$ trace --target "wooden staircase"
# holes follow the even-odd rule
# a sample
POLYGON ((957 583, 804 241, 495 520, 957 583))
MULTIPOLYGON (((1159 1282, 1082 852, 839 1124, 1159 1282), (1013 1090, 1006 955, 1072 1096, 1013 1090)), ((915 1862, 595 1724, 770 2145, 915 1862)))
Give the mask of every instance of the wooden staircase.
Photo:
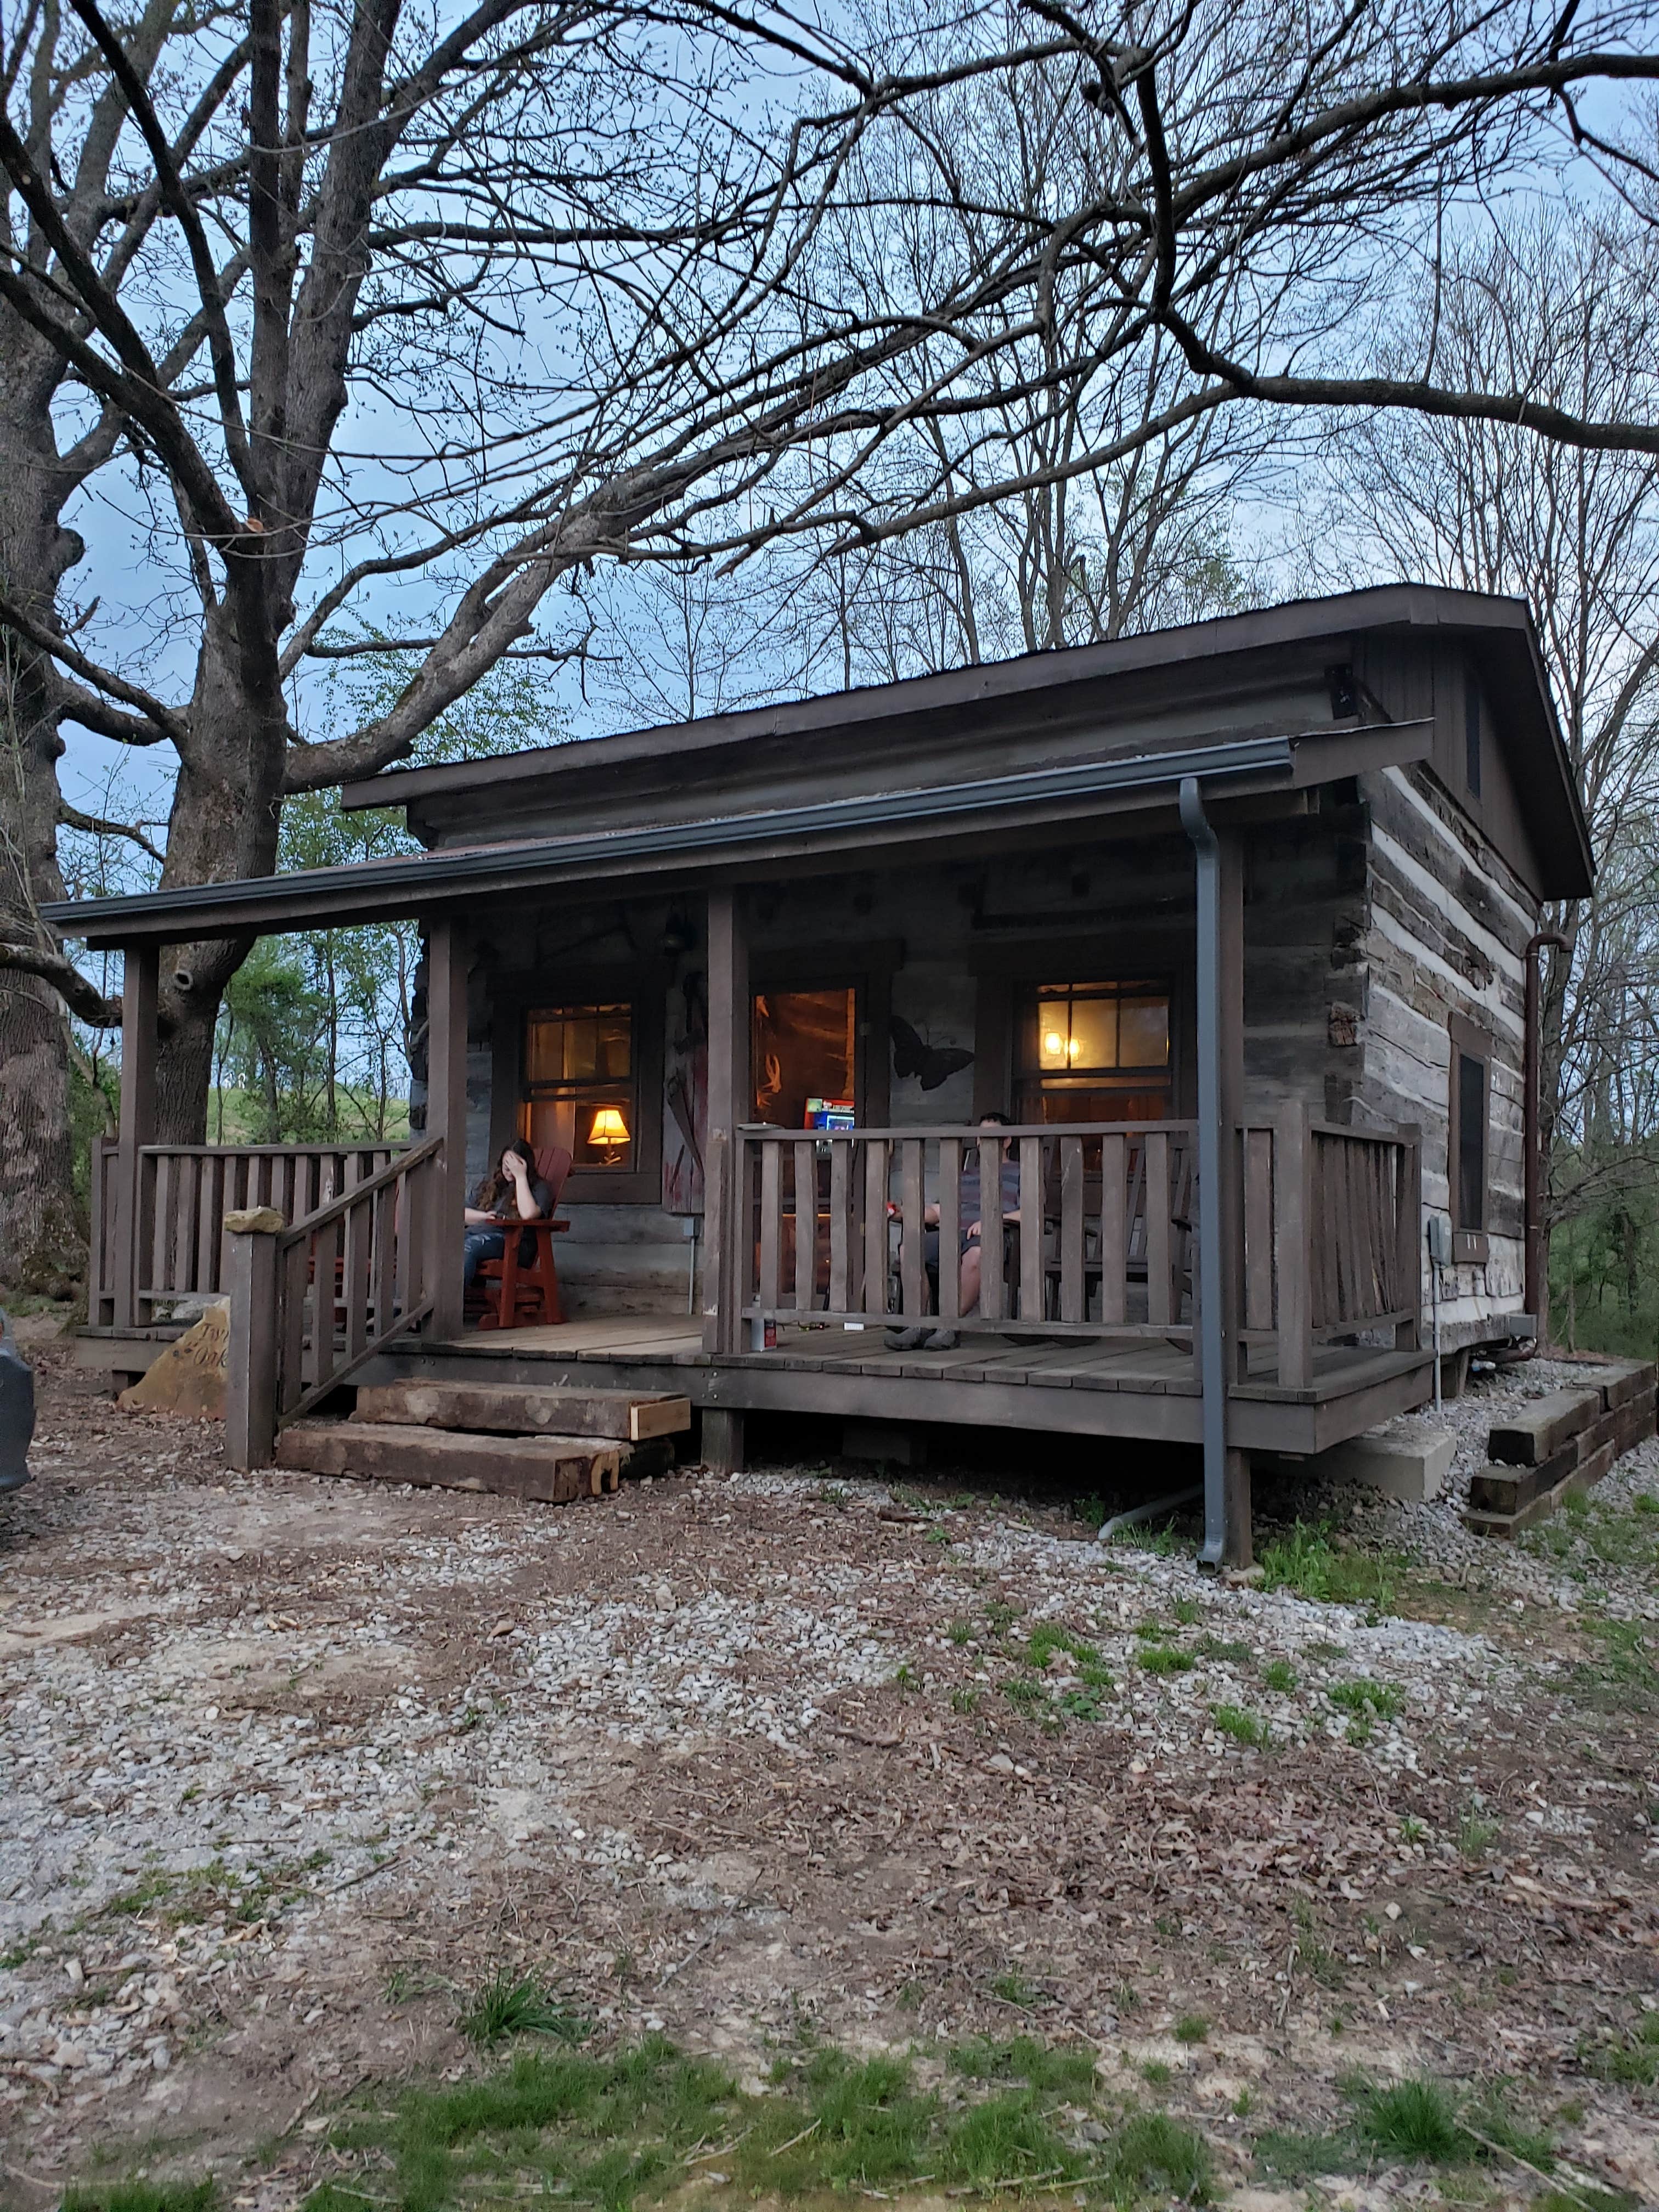
POLYGON ((675 1437, 690 1429, 690 1402, 684 1397, 623 1391, 412 1382, 359 1389, 355 1413, 347 1420, 302 1419, 285 1426, 277 1438, 276 1464, 289 1470, 499 1494, 554 1504, 615 1492, 624 1473, 636 1477, 665 1472, 675 1463, 675 1437))

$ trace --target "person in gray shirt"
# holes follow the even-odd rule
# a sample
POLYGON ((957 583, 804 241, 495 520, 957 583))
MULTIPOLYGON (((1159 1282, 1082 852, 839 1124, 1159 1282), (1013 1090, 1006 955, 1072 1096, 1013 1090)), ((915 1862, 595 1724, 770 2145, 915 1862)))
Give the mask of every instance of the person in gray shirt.
MULTIPOLYGON (((964 1159, 960 1178, 958 1254, 959 1279, 958 1313, 966 1316, 977 1307, 981 1285, 984 1206, 978 1146, 974 1146, 964 1159)), ((959 1340, 955 1329, 913 1327, 887 1330, 884 1340, 890 1350, 912 1350, 923 1346, 931 1350, 953 1349, 959 1340)), ((1009 1140, 1003 1140, 999 1180, 1002 1224, 1017 1224, 1020 1218, 1020 1171, 1018 1161, 1011 1157, 1009 1140)), ((939 1247, 940 1206, 935 1202, 926 1207, 925 1266, 934 1277, 943 1262, 939 1247)), ((1008 1127, 1008 1116, 993 1110, 979 1116, 979 1127, 1008 1127)))

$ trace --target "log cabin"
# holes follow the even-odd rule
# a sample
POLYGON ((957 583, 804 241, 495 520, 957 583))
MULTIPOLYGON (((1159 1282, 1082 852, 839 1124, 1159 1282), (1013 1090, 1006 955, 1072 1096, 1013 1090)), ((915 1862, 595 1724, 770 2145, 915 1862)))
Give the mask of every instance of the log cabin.
POLYGON ((1251 1459, 1304 1460, 1431 1396, 1434 1360, 1533 1337, 1545 1291, 1538 1273, 1536 963, 1543 907, 1592 889, 1586 822, 1527 606, 1516 601, 1401 584, 640 732, 375 775, 344 791, 346 807, 400 805, 422 850, 408 857, 52 908, 58 927, 125 956, 120 1130, 96 1158, 88 1334, 117 1374, 139 1371, 181 1300, 233 1295, 232 1455, 265 1464, 283 1429, 347 1386, 412 1377, 682 1391, 699 1410, 704 1459, 739 1467, 750 1413, 1056 1431, 1099 1440, 1103 1471, 1146 1439, 1189 1447, 1203 1472, 1205 1559, 1248 1558, 1251 1459), (406 1146, 214 1146, 156 1142, 154 1067, 159 977, 193 939, 365 921, 417 916, 425 936, 406 1146), (460 1273, 464 1195, 513 1136, 569 1159, 558 1203, 558 1322, 470 1328, 460 1273), (1000 1188, 1004 1226, 974 1241, 962 1207, 1000 1188), (977 1281, 952 1263, 975 1241, 977 1281))

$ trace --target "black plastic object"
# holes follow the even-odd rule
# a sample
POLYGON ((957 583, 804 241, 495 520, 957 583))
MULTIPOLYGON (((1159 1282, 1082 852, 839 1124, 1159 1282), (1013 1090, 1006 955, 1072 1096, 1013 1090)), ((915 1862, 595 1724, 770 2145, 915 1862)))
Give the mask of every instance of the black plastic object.
POLYGON ((31 1479, 26 1455, 34 1427, 34 1380, 33 1371, 21 1358, 3 1310, 0 1310, 0 1493, 16 1489, 31 1479))

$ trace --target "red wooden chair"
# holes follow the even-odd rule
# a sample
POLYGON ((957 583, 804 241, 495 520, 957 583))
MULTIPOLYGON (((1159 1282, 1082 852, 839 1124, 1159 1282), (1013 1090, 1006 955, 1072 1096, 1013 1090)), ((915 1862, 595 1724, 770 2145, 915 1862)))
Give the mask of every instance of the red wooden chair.
POLYGON ((569 1230, 569 1221, 553 1217, 572 1164, 572 1153, 565 1147, 544 1147, 535 1152, 535 1176, 548 1185, 551 1194, 547 1214, 533 1221, 506 1221, 503 1256, 482 1262, 473 1287, 483 1299, 477 1325, 480 1329, 508 1329, 527 1325, 560 1325, 564 1320, 553 1249, 553 1235, 569 1230), (520 1246, 526 1234, 534 1237, 534 1256, 528 1261, 520 1261, 520 1246))

